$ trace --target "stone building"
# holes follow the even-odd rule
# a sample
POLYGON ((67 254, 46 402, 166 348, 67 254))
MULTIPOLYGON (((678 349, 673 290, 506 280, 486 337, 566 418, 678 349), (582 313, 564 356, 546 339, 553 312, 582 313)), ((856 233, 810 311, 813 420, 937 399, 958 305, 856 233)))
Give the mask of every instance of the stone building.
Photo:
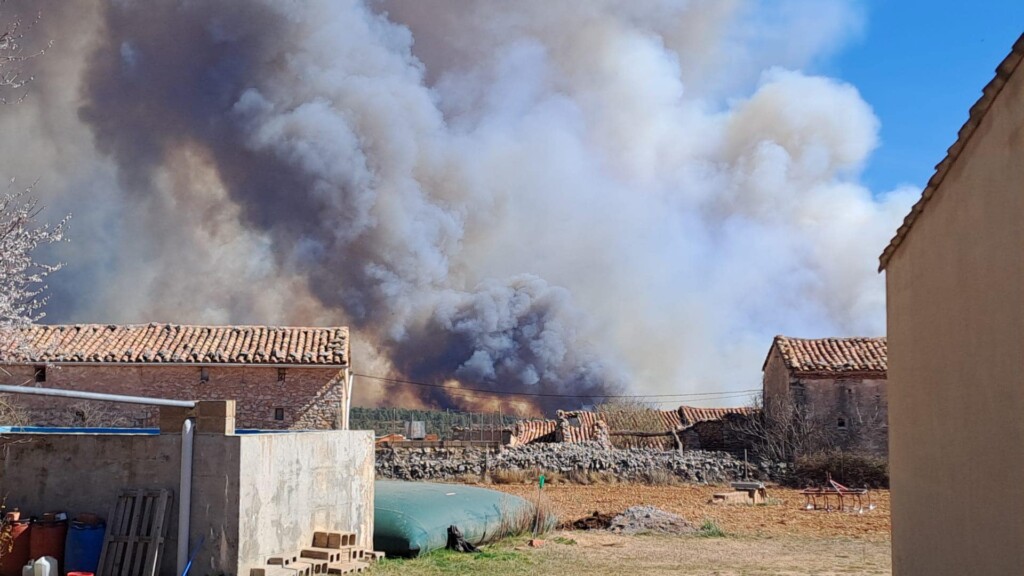
POLYGON ((840 448, 882 455, 888 454, 887 344, 885 338, 835 338, 809 339, 793 338, 779 335, 775 338, 763 366, 763 400, 765 412, 793 410, 808 421, 831 430, 830 435, 840 448))
POLYGON ((890 373, 894 387, 890 396, 893 575, 1024 574, 1024 459, 1016 457, 1016 447, 1024 444, 1024 222, 1024 36, 1020 37, 994 74, 923 193, 879 260, 886 277, 888 334, 891 352, 890 373))
POLYGON ((515 424, 510 436, 510 443, 514 445, 563 442, 568 443, 595 442, 617 448, 651 448, 663 450, 682 449, 724 451, 742 454, 744 446, 732 433, 726 421, 733 416, 749 416, 752 409, 744 407, 724 408, 708 408, 682 406, 673 410, 639 409, 600 411, 557 411, 556 419, 522 421, 515 424))
MULTIPOLYGON (((0 383, 147 397, 195 400, 236 399, 236 427, 241 428, 276 429, 347 429, 351 389, 348 328, 339 327, 321 328, 249 326, 188 326, 153 323, 145 325, 37 325, 8 331, 6 341, 15 340, 22 345, 0 349, 0 383)), ((12 399, 25 423, 76 426, 155 426, 158 409, 145 406, 22 396, 12 399)))

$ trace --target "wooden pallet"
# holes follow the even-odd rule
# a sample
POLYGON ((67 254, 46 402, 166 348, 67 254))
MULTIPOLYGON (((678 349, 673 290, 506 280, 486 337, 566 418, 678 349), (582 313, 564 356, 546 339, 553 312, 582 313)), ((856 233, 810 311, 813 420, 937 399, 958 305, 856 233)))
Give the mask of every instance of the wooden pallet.
POLYGON ((104 541, 96 576, 156 576, 162 558, 161 553, 166 536, 173 497, 170 490, 121 490, 117 502, 108 519, 104 541))

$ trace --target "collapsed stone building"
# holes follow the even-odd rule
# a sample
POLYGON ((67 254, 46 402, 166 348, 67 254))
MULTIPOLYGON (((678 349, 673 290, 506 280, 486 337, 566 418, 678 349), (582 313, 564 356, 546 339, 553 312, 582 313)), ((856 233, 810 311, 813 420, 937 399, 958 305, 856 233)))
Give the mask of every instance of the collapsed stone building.
POLYGON ((663 450, 696 450, 723 451, 742 454, 744 445, 728 423, 732 418, 749 416, 752 408, 705 408, 681 406, 672 410, 636 409, 601 411, 557 411, 555 419, 520 421, 513 428, 509 444, 514 446, 535 443, 574 443, 595 442, 617 448, 651 448, 663 450))
POLYGON ((888 455, 887 343, 886 338, 832 338, 810 339, 780 336, 775 337, 763 365, 763 407, 767 414, 785 414, 807 419, 811 425, 823 427, 834 440, 835 445, 845 450, 854 450, 879 455, 888 455))
MULTIPOLYGON (((35 325, 4 330, 4 341, 19 344, 0 347, 0 383, 113 394, 189 400, 236 400, 236 423, 239 428, 278 429, 347 429, 351 394, 348 328, 338 327, 195 326, 150 323, 143 325, 35 325)), ((78 426, 156 426, 159 412, 153 407, 20 396, 13 401, 28 424, 78 426)))

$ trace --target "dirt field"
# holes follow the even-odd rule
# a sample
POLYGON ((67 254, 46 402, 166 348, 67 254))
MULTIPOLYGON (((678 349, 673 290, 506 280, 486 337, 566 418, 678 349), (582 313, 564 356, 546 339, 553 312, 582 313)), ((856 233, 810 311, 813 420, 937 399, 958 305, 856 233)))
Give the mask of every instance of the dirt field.
MULTIPOLYGON (((710 504, 713 493, 731 490, 720 487, 688 485, 675 486, 609 485, 582 486, 570 484, 545 486, 544 494, 563 523, 588 515, 595 511, 615 513, 634 505, 651 505, 680 515, 698 525, 705 519, 712 519, 729 534, 748 537, 804 536, 836 538, 841 537, 873 541, 890 540, 889 492, 884 490, 872 491, 872 501, 878 505, 875 510, 861 514, 802 510, 804 499, 798 490, 769 488, 769 504, 753 506, 710 504)), ((515 485, 495 485, 488 487, 532 499, 536 498, 537 486, 515 485)))
MULTIPOLYGON (((681 515, 697 525, 710 519, 726 533, 726 537, 674 536, 623 536, 601 531, 559 530, 545 536, 546 544, 538 549, 527 547, 525 539, 509 540, 487 548, 483 554, 470 555, 439 552, 412 561, 389 561, 373 569, 373 574, 494 574, 504 576, 523 574, 617 574, 754 576, 759 575, 890 575, 889 492, 873 491, 877 509, 862 514, 802 510, 803 498, 796 490, 770 489, 768 505, 710 505, 712 494, 724 488, 695 486, 602 485, 594 486, 558 485, 545 487, 544 495, 564 523, 596 511, 615 513, 635 504, 652 505, 681 515)), ((490 487, 533 499, 536 495, 536 487, 503 485, 490 487)))

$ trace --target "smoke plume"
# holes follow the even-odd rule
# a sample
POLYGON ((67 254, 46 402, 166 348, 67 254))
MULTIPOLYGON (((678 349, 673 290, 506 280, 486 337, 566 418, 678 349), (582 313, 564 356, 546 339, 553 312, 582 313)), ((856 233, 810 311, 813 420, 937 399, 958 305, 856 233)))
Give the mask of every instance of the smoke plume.
MULTIPOLYGON (((9 2, 4 17, 43 15, 28 39, 54 46, 29 64, 36 77, 24 102, 0 109, 2 174, 35 180, 53 218, 73 211, 72 244, 56 254, 69 265, 52 280, 51 321, 302 324, 347 324, 353 328, 356 370, 419 381, 545 394, 653 393, 742 390, 759 387, 760 363, 775 332, 809 336, 883 333, 883 289, 874 260, 910 203, 911 189, 875 195, 858 182, 858 173, 877 144, 878 121, 853 86, 806 72, 858 31, 860 12, 851 2, 596 1, 448 2, 101 0, 71 2, 9 2)), ((362 381, 356 400, 374 402, 416 397, 425 404, 479 406, 479 397, 362 381)), ((565 398, 542 405, 571 407, 565 398)))

